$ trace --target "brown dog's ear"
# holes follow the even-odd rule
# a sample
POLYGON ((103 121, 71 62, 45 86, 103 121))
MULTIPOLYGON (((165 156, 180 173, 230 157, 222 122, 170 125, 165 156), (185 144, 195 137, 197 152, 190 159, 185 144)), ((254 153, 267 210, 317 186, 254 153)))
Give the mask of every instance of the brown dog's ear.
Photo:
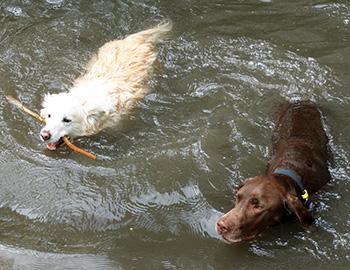
POLYGON ((243 184, 239 186, 234 186, 232 189, 233 194, 234 194, 235 196, 238 191, 243 185, 243 184))
POLYGON ((314 220, 314 219, 311 214, 298 198, 294 196, 290 195, 289 195, 285 202, 285 206, 288 211, 295 214, 299 220, 301 225, 303 229, 311 231, 315 231, 316 229, 315 227, 311 225, 314 220))

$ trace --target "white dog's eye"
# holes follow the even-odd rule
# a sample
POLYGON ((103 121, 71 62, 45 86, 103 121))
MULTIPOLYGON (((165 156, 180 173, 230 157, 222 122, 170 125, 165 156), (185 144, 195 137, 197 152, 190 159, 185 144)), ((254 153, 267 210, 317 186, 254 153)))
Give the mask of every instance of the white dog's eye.
POLYGON ((63 122, 65 123, 69 123, 73 120, 70 119, 65 117, 64 119, 63 117, 63 122))
POLYGON ((48 118, 51 118, 51 114, 48 114, 48 118))

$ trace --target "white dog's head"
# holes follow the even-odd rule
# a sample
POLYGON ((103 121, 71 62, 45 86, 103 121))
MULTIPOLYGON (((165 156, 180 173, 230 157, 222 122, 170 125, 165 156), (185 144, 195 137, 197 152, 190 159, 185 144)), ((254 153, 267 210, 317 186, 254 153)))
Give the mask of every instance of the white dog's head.
POLYGON ((52 95, 49 94, 45 96, 43 104, 43 108, 41 111, 41 115, 45 120, 46 124, 44 128, 41 130, 40 135, 41 139, 47 142, 47 146, 49 150, 55 150, 59 145, 63 136, 68 136, 73 137, 83 135, 85 134, 84 127, 84 112, 83 107, 79 98, 73 96, 66 93, 61 93, 52 95))
POLYGON ((90 135, 96 133, 101 129, 117 120, 115 116, 115 106, 108 92, 109 90, 108 85, 104 88, 105 84, 91 82, 82 84, 78 87, 73 88, 70 92, 50 95, 50 94, 45 95, 41 115, 45 120, 46 124, 40 133, 40 138, 46 142, 49 150, 54 150, 60 145, 62 136, 74 137, 90 135))

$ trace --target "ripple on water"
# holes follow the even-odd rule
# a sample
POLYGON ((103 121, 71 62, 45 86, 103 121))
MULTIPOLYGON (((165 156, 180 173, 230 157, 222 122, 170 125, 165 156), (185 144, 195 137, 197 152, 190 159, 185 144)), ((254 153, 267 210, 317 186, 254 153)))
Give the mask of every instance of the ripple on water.
MULTIPOLYGON (((199 44, 198 41, 188 41, 184 39, 182 43, 175 48, 189 57, 188 61, 191 62, 190 70, 183 70, 182 65, 182 61, 179 61, 179 69, 173 61, 168 68, 174 71, 174 76, 178 76, 178 72, 181 65, 181 70, 184 75, 187 73, 191 75, 192 81, 188 80, 188 88, 191 92, 188 94, 201 98, 204 96, 210 96, 214 93, 223 89, 228 94, 237 99, 245 99, 251 96, 253 101, 266 97, 272 97, 276 95, 288 100, 303 99, 311 99, 315 101, 322 98, 327 99, 332 96, 332 85, 338 85, 338 83, 330 73, 329 69, 320 65, 315 59, 303 57, 272 44, 267 41, 248 39, 250 38, 242 37, 237 39, 225 39, 219 38, 207 41, 203 44, 199 44), (211 74, 212 76, 206 78, 205 74, 211 74), (191 56, 190 51, 194 52, 191 56)), ((178 60, 170 55, 169 59, 174 60, 178 60)), ((175 51, 171 51, 172 54, 179 54, 175 51)), ((187 82, 186 77, 183 81, 187 82)), ((336 99, 340 97, 333 97, 336 99)))

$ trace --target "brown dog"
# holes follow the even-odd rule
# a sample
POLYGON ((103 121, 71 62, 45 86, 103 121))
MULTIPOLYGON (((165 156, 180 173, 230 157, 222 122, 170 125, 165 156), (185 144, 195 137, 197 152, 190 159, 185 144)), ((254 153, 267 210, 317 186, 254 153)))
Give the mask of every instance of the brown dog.
POLYGON ((299 220, 302 227, 307 230, 316 230, 311 224, 314 219, 306 207, 308 194, 313 194, 330 180, 330 175, 327 164, 330 155, 328 139, 323 129, 320 114, 316 106, 308 102, 295 102, 281 105, 280 115, 272 137, 273 147, 273 155, 267 167, 266 175, 259 176, 246 180, 241 188, 237 191, 236 203, 235 207, 219 219, 216 224, 216 232, 230 243, 253 240, 258 234, 271 226, 278 224, 287 219, 290 215, 295 215, 299 220))

